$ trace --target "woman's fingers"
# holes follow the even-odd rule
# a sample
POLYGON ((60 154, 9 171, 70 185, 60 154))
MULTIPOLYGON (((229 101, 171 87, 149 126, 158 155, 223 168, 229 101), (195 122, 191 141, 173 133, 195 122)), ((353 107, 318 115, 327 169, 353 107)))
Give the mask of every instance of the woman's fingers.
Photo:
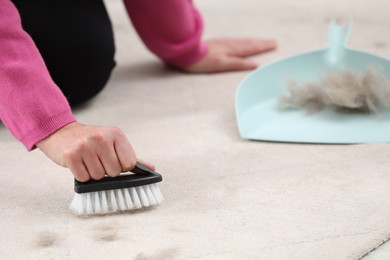
POLYGON ((121 130, 117 131, 116 136, 114 140, 114 148, 118 159, 121 166, 121 170, 122 172, 129 171, 134 168, 135 165, 137 161, 136 155, 134 150, 130 143, 121 131, 119 131, 121 130))
MULTIPOLYGON (((216 42, 215 44, 222 44, 226 50, 226 54, 230 56, 247 57, 263 53, 274 50, 277 48, 276 41, 272 40, 256 39, 231 39, 221 39, 220 42, 216 42)), ((213 42, 208 43, 213 45, 213 42)))
POLYGON ((77 180, 81 182, 85 182, 89 180, 90 179, 90 175, 86 167, 83 162, 82 158, 78 156, 74 156, 73 154, 68 154, 66 155, 65 155, 62 162, 63 166, 67 168, 71 171, 75 178, 77 180))
POLYGON ((234 71, 249 70, 254 69, 258 67, 258 64, 255 62, 247 59, 235 57, 226 56, 218 62, 215 67, 215 72, 234 71))
MULTIPOLYGON (((105 172, 108 176, 115 177, 119 175, 122 171, 122 167, 117 154, 116 153, 113 141, 110 141, 106 142, 100 142, 98 147, 94 148, 96 149, 96 153, 105 171, 105 172)), ((112 138, 108 138, 109 141, 112 138)))
POLYGON ((105 169, 96 153, 88 153, 83 155, 83 161, 86 168, 91 178, 97 180, 101 179, 105 176, 106 172, 105 169))
POLYGON ((255 69, 258 65, 254 62, 246 58, 248 57, 276 49, 276 42, 273 40, 269 40, 250 38, 244 39, 246 38, 220 38, 207 41, 208 49, 208 53, 201 59, 195 63, 183 69, 188 72, 195 73, 210 73, 234 71, 249 70, 255 69))
POLYGON ((235 71, 250 70, 254 69, 258 67, 257 63, 248 59, 243 58, 239 57, 235 57, 224 55, 225 56, 215 57, 211 57, 203 62, 208 63, 206 64, 197 64, 201 66, 197 67, 194 67, 195 70, 191 72, 195 72, 206 73, 204 72, 211 73, 224 72, 235 71))

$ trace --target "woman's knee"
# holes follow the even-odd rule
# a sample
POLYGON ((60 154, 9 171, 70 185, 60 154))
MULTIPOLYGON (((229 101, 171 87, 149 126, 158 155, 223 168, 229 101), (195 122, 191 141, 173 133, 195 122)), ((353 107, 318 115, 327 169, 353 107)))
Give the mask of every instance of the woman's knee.
POLYGON ((102 1, 81 1, 70 4, 66 2, 29 1, 13 0, 19 11, 21 16, 24 29, 30 34, 37 46, 55 83, 59 86, 72 105, 77 104, 89 99, 94 96, 102 90, 110 77, 111 72, 115 65, 114 57, 115 51, 115 47, 113 33, 111 23, 106 10, 102 1))
POLYGON ((114 48, 110 48, 109 46, 95 46, 91 48, 78 48, 74 51, 78 53, 69 60, 57 66, 48 66, 53 79, 60 88, 68 100, 71 105, 76 105, 90 99, 99 93, 104 88, 110 77, 112 71, 115 66, 114 55, 114 48))

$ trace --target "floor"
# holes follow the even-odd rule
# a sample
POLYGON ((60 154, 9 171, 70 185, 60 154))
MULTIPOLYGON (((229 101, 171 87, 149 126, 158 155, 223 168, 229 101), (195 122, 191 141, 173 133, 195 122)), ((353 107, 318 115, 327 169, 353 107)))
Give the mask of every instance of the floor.
POLYGON ((388 241, 373 251, 363 258, 361 259, 366 260, 381 260, 390 259, 390 241, 388 241))

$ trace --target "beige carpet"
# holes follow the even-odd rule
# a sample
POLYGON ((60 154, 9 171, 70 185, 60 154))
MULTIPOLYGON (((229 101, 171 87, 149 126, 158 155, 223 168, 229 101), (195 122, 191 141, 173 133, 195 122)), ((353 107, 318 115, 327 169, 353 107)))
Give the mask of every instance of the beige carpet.
MULTIPOLYGON (((165 180, 160 186, 167 200, 159 207, 134 213, 82 219, 73 216, 67 208, 73 196, 73 179, 68 171, 55 165, 38 151, 27 153, 8 133, 4 127, 0 126, 0 182, 0 259, 252 259, 357 259, 390 237, 390 146, 385 144, 355 145, 309 145, 254 142, 243 140, 239 137, 235 120, 234 97, 237 84, 247 73, 228 73, 216 75, 189 75, 167 70, 143 47, 130 25, 118 0, 109 0, 109 6, 116 31, 118 65, 106 89, 98 97, 75 113, 79 121, 86 123, 119 126, 128 135, 141 157, 155 163, 165 180)), ((206 37, 224 36, 245 36, 274 37, 279 40, 280 47, 278 51, 255 59, 265 63, 294 53, 324 46, 327 40, 327 23, 330 17, 343 18, 353 17, 355 22, 349 45, 390 57, 389 17, 390 2, 386 0, 363 1, 349 0, 262 1, 256 0, 202 0, 197 2, 204 14, 207 25, 206 37)))

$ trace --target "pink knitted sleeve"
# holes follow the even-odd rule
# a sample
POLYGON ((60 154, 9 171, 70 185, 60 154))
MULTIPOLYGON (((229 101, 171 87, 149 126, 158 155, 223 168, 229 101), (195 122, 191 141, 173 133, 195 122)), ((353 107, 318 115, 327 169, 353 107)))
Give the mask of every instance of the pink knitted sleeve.
POLYGON ((126 8, 132 22, 143 41, 148 48, 168 64, 182 68, 190 65, 201 59, 207 52, 207 46, 201 40, 203 28, 202 17, 190 0, 166 0, 162 1, 150 0, 124 0, 126 8))
POLYGON ((60 90, 52 80, 41 56, 38 50, 29 35, 22 29, 20 17, 14 5, 8 0, 0 0, 0 119, 14 136, 25 145, 28 150, 34 149, 36 143, 48 136, 57 130, 75 120, 68 103, 60 90))

